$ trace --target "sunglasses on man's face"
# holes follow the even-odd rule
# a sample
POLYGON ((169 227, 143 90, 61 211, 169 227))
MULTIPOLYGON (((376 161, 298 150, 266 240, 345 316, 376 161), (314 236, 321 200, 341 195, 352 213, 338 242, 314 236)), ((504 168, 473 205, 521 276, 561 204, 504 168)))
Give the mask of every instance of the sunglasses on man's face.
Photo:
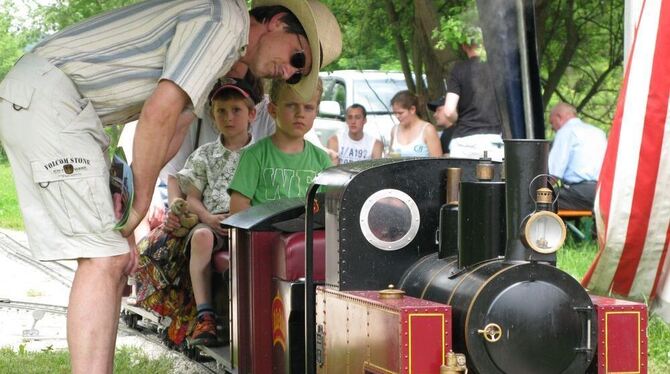
POLYGON ((303 46, 300 39, 300 35, 296 34, 300 46, 300 50, 291 55, 289 62, 291 66, 299 70, 285 81, 289 84, 296 84, 301 80, 303 76, 303 72, 302 70, 305 66, 306 62, 306 58, 303 46))

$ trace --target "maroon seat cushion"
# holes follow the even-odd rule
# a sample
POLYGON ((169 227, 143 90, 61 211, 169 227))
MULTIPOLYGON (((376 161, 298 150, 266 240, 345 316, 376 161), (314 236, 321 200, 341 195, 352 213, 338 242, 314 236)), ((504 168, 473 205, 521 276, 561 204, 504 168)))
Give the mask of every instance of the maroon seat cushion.
MULTIPOLYGON (((288 281, 295 281, 305 276, 305 236, 304 232, 297 232, 293 233, 285 233, 281 234, 274 246, 274 254, 273 275, 278 278, 288 281)), ((314 263, 313 272, 315 281, 323 281, 325 278, 325 230, 315 230, 313 250, 314 256, 314 263)))
POLYGON ((212 261, 215 271, 221 273, 229 269, 230 261, 230 255, 229 251, 225 250, 215 252, 212 257, 212 261))

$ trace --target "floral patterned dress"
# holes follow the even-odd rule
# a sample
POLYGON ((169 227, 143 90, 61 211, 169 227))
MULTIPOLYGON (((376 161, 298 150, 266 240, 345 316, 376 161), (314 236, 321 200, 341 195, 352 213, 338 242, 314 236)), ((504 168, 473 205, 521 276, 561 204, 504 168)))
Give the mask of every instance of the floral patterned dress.
MULTIPOLYGON (((182 344, 187 336, 191 334, 195 326, 197 311, 190 280, 188 235, 181 239, 163 231, 162 226, 156 228, 138 243, 137 248, 139 255, 139 267, 136 275, 137 305, 163 316, 170 317, 171 323, 167 331, 168 340, 177 345, 182 344)), ((240 158, 240 151, 232 151, 223 146, 221 137, 215 141, 202 145, 189 156, 184 167, 177 175, 182 191, 186 191, 192 186, 202 192, 203 205, 212 213, 221 213, 229 211, 230 197, 227 191, 228 186, 234 175, 240 158)))

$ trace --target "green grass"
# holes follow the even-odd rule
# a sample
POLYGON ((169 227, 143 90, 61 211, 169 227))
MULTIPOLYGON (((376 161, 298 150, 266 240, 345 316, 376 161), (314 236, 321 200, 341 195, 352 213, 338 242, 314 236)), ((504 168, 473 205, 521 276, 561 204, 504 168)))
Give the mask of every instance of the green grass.
POLYGON ((568 237, 566 244, 558 253, 558 267, 571 275, 579 281, 586 272, 597 252, 597 246, 595 241, 590 241, 576 242, 572 240, 572 237, 568 237))
POLYGON ((661 374, 670 373, 670 326, 663 321, 659 316, 651 316, 648 323, 648 335, 649 341, 648 345, 649 361, 649 365, 650 373, 656 373, 661 374))
POLYGON ((22 230, 24 229, 22 217, 20 212, 16 193, 16 189, 14 184, 12 174, 8 163, 5 158, 0 157, 0 227, 18 230, 22 230))
MULTIPOLYGON (((649 317, 647 333, 648 337, 649 373, 654 374, 661 374, 670 373, 670 326, 663 321, 660 317, 653 315, 649 317)), ((595 241, 577 242, 573 241, 572 238, 568 238, 567 244, 558 252, 558 267, 571 275, 580 281, 583 275, 587 271, 597 252, 597 246, 595 241)))
MULTIPOLYGON (((67 374, 71 372, 69 357, 69 353, 65 351, 47 349, 40 352, 27 352, 22 346, 17 351, 7 348, 0 349, 0 373, 43 374, 67 374)), ((116 351, 114 373, 153 374, 165 374, 172 373, 173 369, 171 361, 168 357, 162 356, 157 359, 150 359, 138 347, 124 347, 116 351)))

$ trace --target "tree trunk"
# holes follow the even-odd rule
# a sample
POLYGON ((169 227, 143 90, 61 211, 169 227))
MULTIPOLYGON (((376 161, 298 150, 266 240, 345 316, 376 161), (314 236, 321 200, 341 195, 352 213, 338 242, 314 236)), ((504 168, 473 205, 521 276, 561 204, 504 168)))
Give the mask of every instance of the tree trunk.
POLYGON ((412 73, 408 59, 408 53, 400 31, 401 27, 398 15, 391 0, 384 0, 390 27, 393 38, 395 42, 398 55, 408 88, 410 91, 415 92, 416 88, 412 79, 412 73))
POLYGON ((542 97, 544 109, 545 110, 552 96, 556 90, 564 74, 576 52, 580 40, 573 17, 574 11, 574 0, 568 0, 566 6, 566 11, 564 14, 565 18, 564 18, 567 37, 560 55, 554 67, 550 72, 544 87, 544 92, 542 97))
POLYGON ((414 31, 417 36, 415 46, 419 48, 422 55, 422 59, 424 63, 428 86, 427 89, 427 99, 433 99, 445 94, 445 88, 444 79, 448 78, 449 68, 449 62, 455 61, 458 57, 456 53, 449 48, 442 50, 435 49, 435 42, 432 36, 434 31, 438 28, 439 24, 438 13, 433 1, 427 0, 414 0, 415 14, 414 20, 415 24, 414 31))

